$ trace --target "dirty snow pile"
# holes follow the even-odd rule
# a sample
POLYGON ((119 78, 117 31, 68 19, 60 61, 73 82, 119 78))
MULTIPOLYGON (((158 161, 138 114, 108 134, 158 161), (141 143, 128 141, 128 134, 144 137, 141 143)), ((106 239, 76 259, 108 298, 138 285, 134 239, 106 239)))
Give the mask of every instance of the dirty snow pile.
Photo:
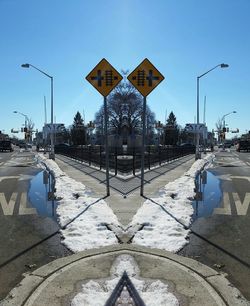
POLYGON ((153 199, 155 203, 150 200, 146 200, 133 218, 126 231, 122 227, 112 210, 105 201, 90 197, 89 193, 83 184, 68 177, 58 166, 54 161, 46 158, 43 154, 39 154, 38 159, 44 163, 54 175, 56 182, 56 196, 58 200, 57 212, 60 225, 63 227, 68 224, 66 228, 62 228, 61 232, 64 239, 64 244, 70 249, 75 252, 82 251, 88 249, 111 245, 119 243, 117 238, 125 235, 132 238, 132 243, 148 247, 162 249, 174 252, 178 251, 187 243, 187 239, 189 232, 181 223, 188 227, 191 222, 191 217, 193 213, 192 200, 195 194, 194 190, 195 186, 195 178, 199 171, 211 162, 215 155, 209 154, 203 159, 197 160, 187 172, 181 177, 172 182, 168 183, 159 193, 159 197, 153 199))
POLYGON ((214 156, 215 155, 209 154, 203 159, 197 160, 187 172, 181 177, 172 182, 168 183, 160 192, 159 197, 152 199, 155 203, 150 200, 146 200, 133 218, 133 219, 128 230, 132 236, 133 229, 134 231, 134 237, 131 243, 153 248, 158 248, 173 252, 176 252, 182 248, 187 242, 189 230, 174 219, 171 215, 187 227, 190 225, 193 212, 192 201, 195 195, 195 178, 199 171, 210 164, 214 156), (138 229, 140 226, 141 230, 138 231, 134 229, 138 229))
MULTIPOLYGON (((144 280, 139 277, 140 270, 133 257, 129 255, 119 255, 114 262, 110 272, 111 276, 110 279, 91 280, 85 284, 82 285, 81 292, 76 295, 71 302, 71 306, 78 306, 82 305, 87 306, 104 306, 118 282, 122 276, 124 271, 126 272, 145 304, 152 306, 178 306, 179 304, 178 300, 173 294, 169 292, 167 283, 165 284, 159 280, 154 281, 152 280, 144 280)), ((121 305, 133 305, 129 303, 130 299, 129 294, 121 295, 121 305)))
POLYGON ((63 227, 81 213, 81 215, 77 218, 64 229, 60 230, 64 239, 63 243, 74 252, 116 244, 118 243, 115 233, 107 228, 106 224, 110 224, 119 229, 120 225, 116 216, 104 200, 100 200, 95 205, 90 205, 98 199, 90 197, 86 188, 83 184, 67 176, 58 166, 54 160, 47 159, 43 154, 37 155, 38 161, 43 162, 54 175, 56 182, 56 196, 58 200, 57 212, 60 225, 63 227))

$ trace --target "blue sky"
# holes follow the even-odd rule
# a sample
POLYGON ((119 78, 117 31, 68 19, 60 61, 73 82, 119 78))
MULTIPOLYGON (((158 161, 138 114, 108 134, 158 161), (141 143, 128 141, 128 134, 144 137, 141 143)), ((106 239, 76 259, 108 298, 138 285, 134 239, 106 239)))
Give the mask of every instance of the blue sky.
POLYGON ((203 101, 206 94, 206 122, 210 130, 214 128, 218 118, 234 110, 238 113, 226 116, 226 122, 231 129, 239 128, 241 133, 250 130, 249 118, 250 84, 250 63, 249 59, 250 49, 250 0, 152 0, 97 0, 93 1, 75 0, 71 1, 61 0, 0 0, 1 55, 0 86, 0 130, 10 133, 11 128, 20 129, 25 118, 12 112, 15 110, 24 113, 34 121, 35 127, 40 130, 45 120, 44 109, 44 95, 47 101, 47 116, 50 121, 50 79, 33 69, 23 69, 20 65, 27 62, 43 70, 54 77, 54 111, 56 122, 62 122, 67 126, 71 124, 76 111, 84 112, 86 121, 92 120, 103 102, 102 97, 84 78, 102 58, 106 58, 117 70, 133 70, 146 56, 166 78, 148 97, 147 103, 155 113, 158 120, 165 121, 165 114, 173 110, 180 125, 194 121, 196 114, 196 78, 219 63, 228 63, 230 68, 224 69, 217 68, 200 79, 200 118, 203 122, 203 101))

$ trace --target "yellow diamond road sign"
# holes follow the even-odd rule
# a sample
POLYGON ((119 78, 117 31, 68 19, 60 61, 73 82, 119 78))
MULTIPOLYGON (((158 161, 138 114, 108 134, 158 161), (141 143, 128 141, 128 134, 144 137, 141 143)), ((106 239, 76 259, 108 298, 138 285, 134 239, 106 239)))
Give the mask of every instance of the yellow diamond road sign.
POLYGON ((86 78, 101 94, 105 97, 115 88, 122 79, 123 78, 118 72, 106 59, 102 59, 96 66, 88 75, 86 78))
POLYGON ((164 79, 164 77, 153 65, 147 58, 142 61, 142 62, 127 78, 141 94, 145 97, 164 79))

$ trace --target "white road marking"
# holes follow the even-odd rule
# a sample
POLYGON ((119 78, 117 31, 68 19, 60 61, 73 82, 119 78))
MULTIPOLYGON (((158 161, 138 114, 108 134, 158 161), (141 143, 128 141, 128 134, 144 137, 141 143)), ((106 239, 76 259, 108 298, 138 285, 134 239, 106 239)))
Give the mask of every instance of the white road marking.
POLYGON ((245 179, 249 181, 250 183, 250 177, 248 176, 231 176, 231 179, 245 179))
POLYGON ((0 184, 3 180, 12 179, 18 179, 18 181, 30 180, 35 176, 31 175, 22 174, 18 176, 6 176, 0 177, 0 184))
MULTIPOLYGON (((3 214, 7 216, 11 216, 14 214, 14 210, 17 198, 17 193, 12 193, 12 194, 10 199, 8 203, 4 194, 5 193, 0 193, 0 205, 2 208, 3 214)), ((19 207, 18 214, 21 215, 26 215, 37 214, 37 212, 36 208, 33 208, 27 207, 27 194, 28 193, 24 192, 22 194, 21 192, 19 207)))
POLYGON ((0 205, 2 208, 4 216, 5 215, 13 215, 15 204, 17 196, 17 193, 13 193, 10 199, 9 203, 7 203, 4 193, 0 193, 0 205))
POLYGON ((18 176, 2 176, 4 177, 0 177, 0 182, 4 181, 2 180, 13 179, 17 179, 20 177, 18 176))
POLYGON ((222 175, 216 175, 217 178, 223 180, 231 181, 231 177, 230 176, 232 175, 228 174, 224 174, 222 175))
POLYGON ((234 200, 236 208, 237 214, 240 215, 246 215, 248 210, 248 208, 250 204, 250 193, 246 193, 243 203, 241 202, 239 197, 237 193, 232 193, 234 200))
POLYGON ((223 207, 219 208, 215 208, 213 211, 213 214, 227 215, 231 215, 232 213, 231 214, 231 209, 229 195, 226 191, 224 194, 223 192, 223 207))
POLYGON ((37 214, 37 212, 36 208, 27 208, 27 193, 24 193, 24 191, 21 195, 19 210, 19 215, 24 215, 37 214))
POLYGON ((21 174, 18 180, 19 181, 30 180, 35 176, 31 175, 21 174))
POLYGON ((235 157, 224 157, 220 159, 222 160, 229 161, 239 159, 235 157))

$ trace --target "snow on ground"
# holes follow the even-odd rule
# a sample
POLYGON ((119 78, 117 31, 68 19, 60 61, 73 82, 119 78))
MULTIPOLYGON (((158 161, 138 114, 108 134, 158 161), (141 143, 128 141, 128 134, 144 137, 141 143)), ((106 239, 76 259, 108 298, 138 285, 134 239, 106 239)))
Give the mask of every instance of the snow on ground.
POLYGON ((42 154, 37 154, 38 161, 43 162, 54 175, 56 182, 56 196, 58 200, 58 204, 57 211, 59 223, 63 227, 78 215, 85 210, 87 210, 65 228, 60 231, 64 239, 63 242, 66 246, 74 252, 110 245, 119 244, 115 233, 107 228, 105 224, 111 224, 118 229, 120 225, 117 218, 111 209, 104 200, 100 200, 95 204, 91 206, 97 199, 90 197, 85 185, 67 176, 58 166, 55 161, 48 159, 42 154))
MULTIPOLYGON (((87 306, 103 306, 110 296, 125 270, 145 304, 149 306, 176 306, 180 304, 177 299, 168 289, 168 285, 159 280, 155 281, 151 280, 145 280, 139 277, 140 270, 136 262, 132 256, 128 255, 119 255, 114 262, 110 272, 111 276, 109 280, 102 279, 94 281, 92 280, 82 285, 81 292, 76 295, 71 302, 71 306, 78 306, 82 305, 87 306)), ((122 305, 128 305, 129 295, 127 294, 123 297, 123 301, 122 305)))
POLYGON ((209 154, 203 159, 197 160, 187 172, 181 177, 172 182, 168 183, 161 191, 159 197, 153 199, 158 205, 149 200, 146 200, 133 218, 128 231, 132 232, 134 228, 138 229, 140 224, 143 226, 141 230, 135 232, 132 243, 152 248, 158 248, 173 252, 176 252, 182 248, 187 242, 189 231, 168 214, 164 210, 164 209, 172 215, 183 224, 188 227, 190 225, 193 212, 192 201, 195 195, 195 178, 201 169, 210 164, 213 158, 213 154, 209 154))
POLYGON ((171 215, 173 216, 186 226, 190 225, 193 212, 192 204, 192 200, 195 194, 194 190, 195 186, 195 178, 199 171, 211 162, 213 155, 209 154, 203 159, 197 160, 187 172, 181 177, 172 182, 168 183, 159 193, 159 197, 153 199, 158 205, 149 200, 146 200, 133 218, 126 233, 122 228, 117 218, 111 209, 103 199, 91 206, 97 199, 89 196, 87 189, 83 184, 68 177, 58 166, 54 161, 46 158, 43 154, 39 154, 38 159, 46 164, 55 177, 56 183, 56 195, 58 199, 58 204, 57 211, 59 222, 62 227, 75 218, 78 214, 83 213, 65 228, 61 230, 65 245, 73 251, 76 252, 88 249, 100 247, 119 243, 117 237, 124 234, 133 237, 132 243, 149 247, 164 249, 169 251, 176 252, 182 248, 187 242, 189 231, 176 221, 171 215), (170 213, 170 215, 166 213, 163 209, 170 213), (109 225, 110 231, 105 225, 109 225))

